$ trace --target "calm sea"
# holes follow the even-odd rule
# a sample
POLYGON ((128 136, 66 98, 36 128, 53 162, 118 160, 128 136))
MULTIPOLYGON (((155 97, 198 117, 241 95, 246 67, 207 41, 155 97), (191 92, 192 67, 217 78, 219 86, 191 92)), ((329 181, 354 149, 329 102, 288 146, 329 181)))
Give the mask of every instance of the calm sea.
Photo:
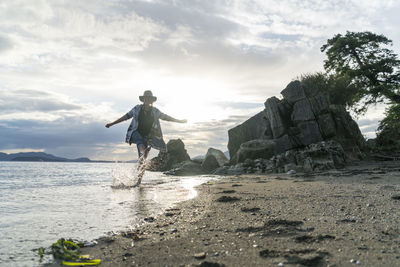
POLYGON ((196 196, 195 186, 217 177, 176 177, 166 176, 160 173, 146 172, 141 188, 123 189, 112 189, 110 185, 127 184, 132 184, 136 167, 134 163, 129 164, 113 163, 54 163, 32 162, 0 162, 0 266, 39 266, 43 263, 51 261, 51 257, 47 255, 40 263, 37 251, 39 247, 48 247, 62 237, 88 241, 119 231, 127 230, 141 224, 145 217, 157 215, 178 202, 192 198, 196 196))

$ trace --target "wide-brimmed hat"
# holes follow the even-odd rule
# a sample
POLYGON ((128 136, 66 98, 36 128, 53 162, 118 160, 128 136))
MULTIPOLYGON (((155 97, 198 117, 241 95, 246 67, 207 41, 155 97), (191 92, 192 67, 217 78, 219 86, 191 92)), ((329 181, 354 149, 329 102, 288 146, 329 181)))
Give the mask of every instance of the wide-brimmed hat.
POLYGON ((146 90, 146 92, 145 90, 142 96, 139 96, 140 101, 144 102, 144 99, 147 98, 147 99, 151 99, 152 102, 155 102, 157 99, 157 97, 153 96, 153 94, 150 90, 146 90))

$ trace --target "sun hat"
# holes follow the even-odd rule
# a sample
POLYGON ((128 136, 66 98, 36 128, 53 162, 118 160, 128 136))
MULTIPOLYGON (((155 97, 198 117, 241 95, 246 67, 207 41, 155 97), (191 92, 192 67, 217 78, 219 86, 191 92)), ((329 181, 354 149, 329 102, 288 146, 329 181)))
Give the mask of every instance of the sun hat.
POLYGON ((151 99, 153 103, 154 102, 157 100, 157 97, 153 96, 153 94, 150 90, 146 90, 146 92, 145 90, 142 96, 139 96, 140 101, 144 102, 144 99, 151 99))

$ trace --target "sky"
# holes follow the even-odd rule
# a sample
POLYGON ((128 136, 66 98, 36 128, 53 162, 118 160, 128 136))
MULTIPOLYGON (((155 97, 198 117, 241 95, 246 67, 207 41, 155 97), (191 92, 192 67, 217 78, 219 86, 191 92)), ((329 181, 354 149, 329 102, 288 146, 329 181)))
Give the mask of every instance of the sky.
MULTIPOLYGON (((190 156, 203 155, 210 146, 226 152, 228 139, 228 130, 263 110, 265 99, 274 96, 280 97, 280 93, 288 83, 303 74, 323 71, 324 54, 320 52, 320 47, 335 34, 350 31, 370 31, 384 35, 393 41, 393 51, 400 55, 400 16, 400 1, 376 0, 240 0, 207 1, 193 0, 95 0, 76 1, 64 0, 2 0, 0 4, 0 151, 8 153, 23 151, 41 151, 69 158, 85 157, 108 160, 131 160, 137 158, 136 148, 125 143, 125 136, 129 121, 118 124, 106 130, 105 124, 120 118, 140 102, 138 97, 146 90, 151 90, 158 99, 155 106, 165 113, 178 119, 187 119, 189 123, 183 124, 161 121, 165 141, 178 138, 182 139, 190 156)), ((357 119, 364 136, 374 137, 376 128, 384 112, 384 106, 378 106, 357 119)))

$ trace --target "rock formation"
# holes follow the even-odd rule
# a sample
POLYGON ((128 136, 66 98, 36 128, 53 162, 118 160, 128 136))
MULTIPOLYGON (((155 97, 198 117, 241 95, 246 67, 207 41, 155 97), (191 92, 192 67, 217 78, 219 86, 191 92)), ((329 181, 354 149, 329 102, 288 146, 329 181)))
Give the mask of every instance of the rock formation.
POLYGON ((264 135, 265 130, 268 125, 267 125, 264 112, 263 111, 250 118, 243 123, 228 131, 228 135, 229 139, 228 146, 229 154, 231 158, 234 156, 239 149, 241 144, 245 142, 260 138, 264 135))
POLYGON ((319 171, 341 167, 347 162, 362 158, 362 150, 365 146, 365 141, 359 129, 357 124, 343 106, 331 104, 327 93, 314 86, 309 88, 299 81, 292 81, 281 93, 284 98, 271 97, 266 100, 264 110, 232 129, 228 131, 229 140, 228 147, 231 158, 230 162, 221 151, 210 148, 203 161, 195 161, 190 159, 181 140, 171 140, 167 145, 168 152, 153 159, 150 170, 161 171, 168 171, 167 174, 178 175, 192 175, 209 173, 222 174, 277 172, 293 172, 302 171, 306 172, 319 171))
POLYGON ((173 139, 167 142, 167 153, 160 152, 158 156, 152 159, 151 160, 148 169, 152 171, 166 171, 172 169, 174 165, 185 161, 190 160, 190 156, 189 156, 181 139, 173 139))
POLYGON ((205 157, 204 160, 191 160, 184 147, 184 143, 179 139, 174 140, 170 140, 167 144, 167 153, 160 152, 159 155, 151 160, 149 165, 148 170, 155 171, 161 171, 169 175, 185 176, 194 175, 198 175, 202 174, 211 173, 220 167, 230 162, 229 161, 223 152, 217 149, 209 148, 205 157))
POLYGON ((229 161, 222 151, 213 148, 209 148, 205 157, 201 165, 204 170, 208 172, 214 171, 216 169, 228 163, 229 161))
MULTIPOLYGON (((268 164, 271 170, 282 171, 288 168, 287 164, 292 164, 294 170, 296 166, 306 171, 326 168, 331 165, 339 166, 346 161, 360 158, 362 154, 361 150, 364 146, 365 142, 357 124, 343 106, 331 104, 327 93, 317 88, 309 88, 299 81, 293 81, 281 92, 283 99, 272 97, 266 100, 264 111, 258 114, 242 124, 230 130, 228 147, 231 157, 231 164, 241 163, 246 165, 246 160, 264 159, 276 161, 268 164), (324 158, 325 167, 317 166, 320 158, 324 158)), ((220 168, 219 171, 225 170, 228 168, 220 168)), ((236 169, 243 167, 239 164, 236 169)))

